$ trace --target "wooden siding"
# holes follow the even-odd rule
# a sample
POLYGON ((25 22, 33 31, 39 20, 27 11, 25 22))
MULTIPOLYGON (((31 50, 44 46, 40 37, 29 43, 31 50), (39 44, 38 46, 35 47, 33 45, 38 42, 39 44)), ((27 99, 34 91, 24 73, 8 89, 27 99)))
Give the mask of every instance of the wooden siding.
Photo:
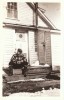
POLYGON ((6 10, 7 6, 7 2, 2 4, 6 6, 4 6, 2 7, 3 11, 3 22, 10 23, 12 23, 24 25, 33 25, 33 10, 24 2, 25 3, 19 2, 17 2, 17 11, 18 17, 16 18, 10 18, 12 17, 8 18, 7 15, 7 8, 6 10), (5 16, 4 17, 4 15, 5 15, 5 16))
MULTIPOLYGON (((29 51, 29 61, 31 65, 35 63, 37 60, 38 62, 38 56, 40 56, 41 59, 39 61, 41 60, 41 63, 44 63, 51 64, 51 39, 49 38, 51 38, 49 33, 46 32, 45 34, 45 52, 43 49, 42 50, 40 45, 39 42, 40 43, 44 41, 43 37, 44 35, 43 36, 44 32, 42 31, 39 31, 38 34, 40 34, 40 32, 42 32, 42 37, 37 39, 39 40, 37 41, 39 41, 38 45, 40 48, 39 49, 40 55, 38 55, 36 51, 35 50, 35 32, 31 31, 29 31, 28 34, 28 41, 29 49, 28 47, 29 51)), ((15 30, 11 29, 7 29, 9 28, 5 29, 4 30, 4 35, 5 33, 4 38, 4 59, 3 66, 6 67, 7 67, 11 57, 13 54, 15 50, 15 45, 16 39, 15 35, 16 37, 15 30)))
POLYGON ((35 52, 35 39, 34 34, 36 34, 32 31, 29 31, 28 36, 29 34, 29 56, 30 64, 31 64, 35 63, 38 59, 37 54, 37 52, 35 52))
POLYGON ((15 30, 6 28, 7 29, 3 29, 3 38, 4 46, 3 59, 3 67, 8 67, 8 65, 12 55, 13 55, 15 48, 15 30))
POLYGON ((18 20, 20 20, 21 24, 24 25, 33 25, 33 12, 31 8, 25 3, 22 3, 18 2, 18 20))
POLYGON ((52 34, 51 32, 51 43, 52 55, 52 61, 53 69, 58 69, 60 65, 61 61, 60 63, 61 59, 60 55, 61 56, 60 54, 61 50, 60 51, 61 47, 61 38, 60 34, 52 34), (58 68, 56 68, 57 65, 58 68))
POLYGON ((50 32, 45 32, 45 63, 51 65, 51 36, 50 32))
POLYGON ((40 64, 46 64, 44 63, 51 65, 51 34, 48 32, 41 30, 39 30, 38 33, 38 52, 39 60, 40 64))

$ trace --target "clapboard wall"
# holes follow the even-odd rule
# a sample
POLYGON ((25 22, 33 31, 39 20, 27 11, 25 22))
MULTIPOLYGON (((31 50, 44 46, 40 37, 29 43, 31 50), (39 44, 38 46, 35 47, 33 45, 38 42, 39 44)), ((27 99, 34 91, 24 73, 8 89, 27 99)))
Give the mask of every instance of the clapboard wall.
POLYGON ((18 9, 18 18, 20 21, 22 25, 33 25, 33 10, 25 3, 19 2, 17 3, 18 9))
POLYGON ((14 29, 4 28, 3 29, 3 38, 4 46, 3 50, 4 48, 3 52, 4 50, 3 55, 3 67, 8 67, 8 65, 12 55, 13 55, 15 48, 15 30, 14 29))
POLYGON ((52 56, 52 66, 53 70, 59 70, 61 68, 58 66, 62 65, 60 64, 61 62, 61 53, 60 55, 61 51, 61 38, 60 33, 51 33, 51 44, 52 56))
POLYGON ((33 10, 24 2, 25 3, 19 2, 17 2, 17 18, 13 18, 9 17, 11 18, 7 17, 7 1, 6 3, 4 2, 2 7, 3 11, 3 21, 9 23, 19 24, 24 25, 33 25, 33 10), (5 16, 4 17, 4 15, 5 15, 5 16))
POLYGON ((45 32, 45 63, 49 64, 50 66, 51 64, 51 36, 50 32, 45 32))
POLYGON ((29 31, 28 36, 28 38, 29 42, 28 40, 29 44, 29 61, 31 65, 35 63, 38 59, 37 52, 35 50, 35 32, 33 31, 29 31))
MULTIPOLYGON (((3 60, 3 67, 8 67, 9 62, 11 58, 15 51, 16 45, 16 36, 15 29, 8 28, 4 28, 3 30, 3 34, 4 38, 3 39, 4 43, 4 47, 3 60)), ((35 37, 35 32, 31 31, 28 31, 28 44, 26 44, 30 47, 28 47, 29 51, 28 49, 29 59, 29 61, 31 65, 35 63, 38 59, 37 52, 35 50, 35 39, 34 35, 35 37)))

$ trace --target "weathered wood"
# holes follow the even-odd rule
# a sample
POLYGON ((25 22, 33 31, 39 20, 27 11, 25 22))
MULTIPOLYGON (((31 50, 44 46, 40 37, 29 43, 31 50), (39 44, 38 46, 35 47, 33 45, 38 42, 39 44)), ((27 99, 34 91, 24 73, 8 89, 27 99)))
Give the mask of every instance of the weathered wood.
POLYGON ((39 63, 41 64, 45 64, 45 46, 43 44, 45 39, 44 38, 44 34, 45 36, 44 31, 40 30, 38 30, 38 53, 39 63))
POLYGON ((13 69, 13 75, 11 76, 7 76, 9 75, 5 76, 8 82, 11 81, 22 80, 26 79, 30 79, 34 78, 32 79, 39 78, 44 78, 45 79, 47 75, 51 72, 51 68, 49 67, 42 67, 38 66, 40 67, 36 67, 32 66, 34 67, 28 67, 26 74, 27 76, 25 78, 23 74, 22 76, 22 70, 20 69, 13 69))
POLYGON ((46 78, 47 75, 51 72, 51 68, 49 67, 39 67, 41 66, 38 67, 34 68, 36 67, 28 68, 27 72, 27 76, 29 79, 32 78, 46 78))
POLYGON ((50 65, 52 65, 52 61, 51 52, 51 36, 50 32, 45 32, 45 62, 50 65))
POLYGON ((23 92, 33 92, 40 91, 44 88, 45 89, 49 89, 51 86, 52 90, 54 88, 60 88, 60 81, 58 80, 49 80, 45 79, 47 80, 39 80, 35 81, 37 80, 33 81, 29 80, 25 81, 11 82, 6 83, 5 86, 4 88, 3 86, 3 96, 5 96, 10 93, 14 93, 23 92))

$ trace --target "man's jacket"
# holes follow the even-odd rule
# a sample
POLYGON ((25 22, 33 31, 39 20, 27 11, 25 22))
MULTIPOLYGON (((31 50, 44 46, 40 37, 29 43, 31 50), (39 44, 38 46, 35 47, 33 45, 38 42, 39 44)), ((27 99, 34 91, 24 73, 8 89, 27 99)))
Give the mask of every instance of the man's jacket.
POLYGON ((12 57, 10 63, 9 61, 9 65, 17 64, 21 64, 26 63, 27 65, 27 61, 26 56, 25 58, 23 54, 17 55, 19 54, 14 54, 12 57))

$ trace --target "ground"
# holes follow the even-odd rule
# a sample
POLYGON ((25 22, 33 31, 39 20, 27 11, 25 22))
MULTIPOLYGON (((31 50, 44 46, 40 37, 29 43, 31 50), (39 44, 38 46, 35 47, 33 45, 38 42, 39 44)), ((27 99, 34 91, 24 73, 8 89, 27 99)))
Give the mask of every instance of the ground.
POLYGON ((47 90, 42 89, 42 90, 34 93, 24 92, 14 93, 9 95, 10 97, 17 96, 60 96, 60 89, 54 88, 55 89, 50 88, 47 90))
POLYGON ((18 96, 16 95, 20 96, 18 95, 23 96, 24 95, 29 96, 27 95, 32 96, 38 96, 36 95, 41 96, 59 96, 60 94, 60 76, 59 78, 60 75, 59 74, 61 73, 57 72, 52 72, 52 73, 45 78, 46 79, 41 78, 33 79, 27 79, 25 78, 21 80, 17 80, 20 76, 21 78, 21 75, 15 76, 17 75, 13 76, 15 75, 11 76, 8 76, 7 80, 5 77, 2 78, 4 78, 3 85, 3 96, 18 96), (13 81, 9 81, 10 79, 15 80, 13 81), (5 81, 7 81, 8 78, 8 82, 5 81))

